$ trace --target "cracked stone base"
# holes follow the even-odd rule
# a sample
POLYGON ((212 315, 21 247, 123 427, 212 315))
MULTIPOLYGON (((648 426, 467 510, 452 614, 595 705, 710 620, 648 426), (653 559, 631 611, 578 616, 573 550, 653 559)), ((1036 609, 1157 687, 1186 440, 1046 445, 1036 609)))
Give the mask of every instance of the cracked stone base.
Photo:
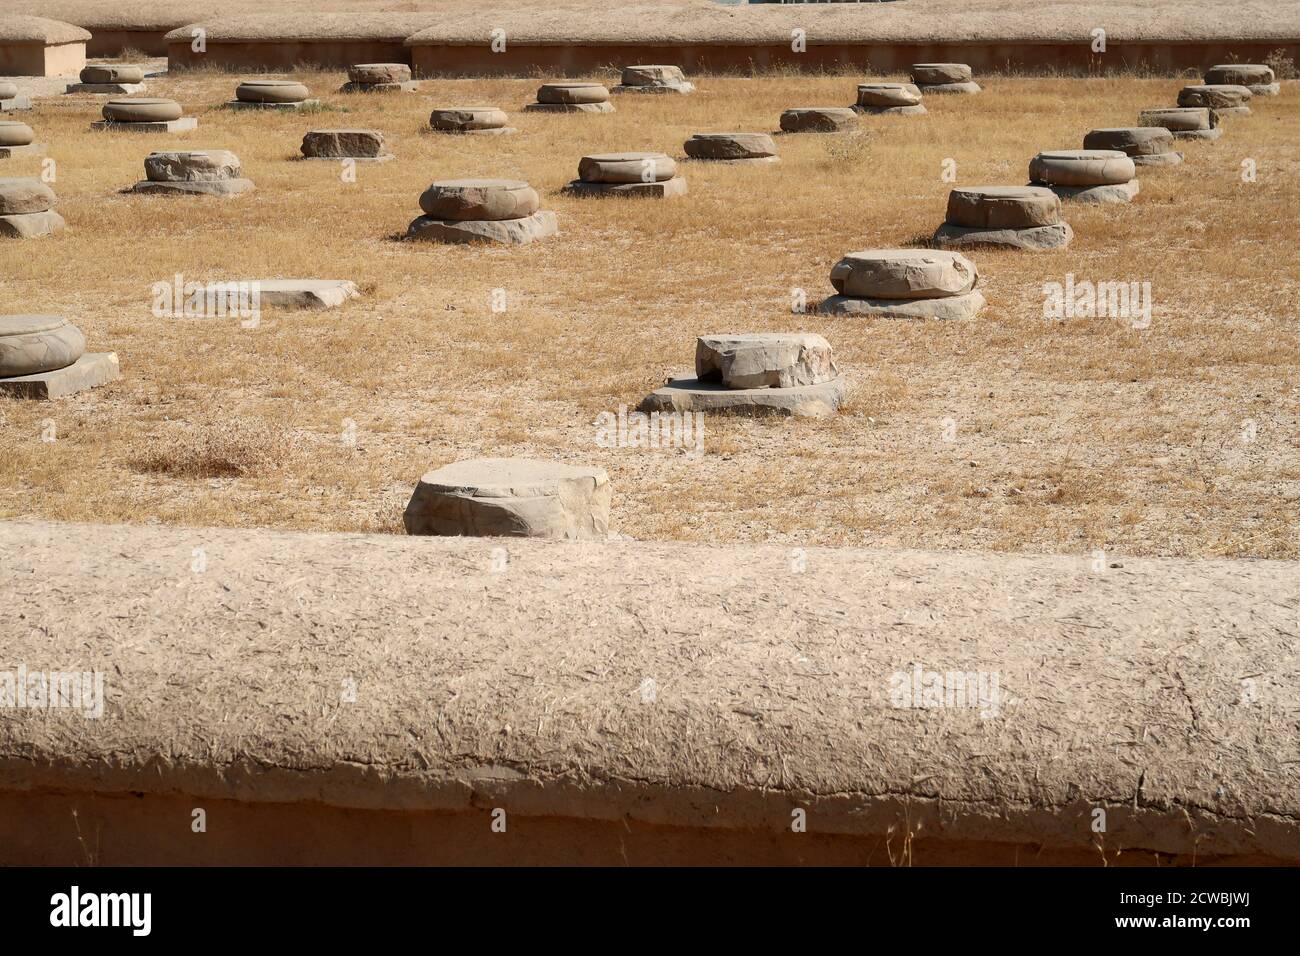
POLYGON ((917 319, 962 320, 972 318, 980 312, 986 304, 985 298, 977 289, 962 295, 922 299, 900 300, 835 295, 823 300, 818 309, 818 313, 846 316, 889 319, 917 319))
POLYGON ((298 111, 305 108, 319 106, 319 100, 309 99, 304 101, 294 102, 266 102, 230 101, 224 105, 229 109, 246 110, 298 111))
POLYGON ((395 83, 364 83, 348 82, 339 88, 340 93, 364 93, 419 92, 419 81, 412 80, 395 83))
POLYGON ((974 81, 927 85, 923 84, 915 84, 922 94, 973 94, 981 92, 981 87, 974 81))
POLYGON ((669 180, 650 183, 590 183, 579 180, 570 181, 561 191, 575 196, 613 196, 667 198, 682 196, 687 194, 687 183, 684 177, 676 176, 669 180))
POLYGON ((12 158, 24 156, 28 156, 43 155, 46 149, 45 144, 29 144, 20 146, 0 146, 0 159, 12 158))
POLYGON ((127 191, 134 193, 168 195, 206 195, 229 196, 237 195, 255 189, 253 181, 243 178, 225 180, 158 182, 146 180, 138 182, 127 191))
POLYGON ((1131 202, 1140 190, 1140 183, 1136 178, 1127 183, 1106 185, 1071 187, 1042 183, 1030 183, 1031 186, 1047 188, 1063 200, 1091 204, 1122 204, 1131 202))
POLYGON ((492 242, 505 245, 521 245, 556 234, 558 230, 558 223, 554 211, 542 210, 530 216, 511 220, 452 221, 420 216, 411 222, 406 235, 407 239, 459 244, 482 242, 492 242))
POLYGON ((1019 229, 1004 229, 970 228, 943 224, 934 233, 933 242, 941 248, 960 248, 986 246, 1012 248, 1033 251, 1039 251, 1067 247, 1074 236, 1069 223, 1062 222, 1057 224, 1019 229))
POLYGON ((68 86, 66 93, 109 94, 122 94, 129 95, 144 91, 146 85, 142 83, 76 83, 68 86))
POLYGON ((1171 132, 1175 139, 1179 139, 1213 141, 1222 137, 1224 131, 1220 126, 1215 128, 1196 130, 1172 130, 1171 132))
POLYGON ((682 94, 690 94, 696 89, 693 83, 688 82, 679 84, 666 84, 642 86, 636 86, 619 84, 611 88, 610 93, 682 94))
POLYGON ((26 214, 0 215, 0 237, 13 238, 37 238, 57 233, 66 227, 65 220, 54 210, 26 214))
POLYGON ((32 105, 29 99, 23 95, 8 99, 0 100, 0 113, 6 112, 23 111, 32 110, 32 105))
POLYGON ((577 112, 590 113, 611 113, 615 111, 613 104, 608 102, 596 103, 557 104, 547 103, 529 103, 524 108, 524 112, 573 113, 577 112))
POLYGON ((176 120, 168 121, 114 122, 103 120, 91 123, 91 129, 115 132, 172 133, 189 131, 197 128, 199 120, 195 117, 182 117, 176 120))
POLYGON ((0 393, 5 393, 28 399, 45 400, 58 398, 109 383, 121 377, 117 353, 84 353, 75 363, 62 369, 34 374, 0 379, 0 393))
POLYGON ((1135 165, 1157 167, 1178 165, 1184 162, 1183 153, 1171 152, 1130 156, 1135 165))
POLYGON ((923 104, 889 107, 875 107, 858 104, 852 107, 856 112, 867 115, 925 115, 928 111, 923 104))
POLYGON ((247 280, 249 285, 257 290, 260 306, 280 309, 321 310, 336 308, 348 300, 360 295, 355 283, 349 280, 319 279, 273 279, 269 280, 247 280))
POLYGON ((432 133, 457 136, 462 135, 506 135, 518 133, 518 128, 508 127, 503 127, 484 129, 466 129, 462 130, 454 129, 442 129, 430 127, 432 133))
POLYGON ((646 413, 658 411, 694 411, 749 416, 777 415, 820 418, 831 417, 838 411, 847 393, 847 383, 842 375, 823 383, 783 388, 731 389, 718 382, 702 382, 693 375, 682 374, 670 378, 667 384, 655 390, 640 403, 637 410, 646 413))

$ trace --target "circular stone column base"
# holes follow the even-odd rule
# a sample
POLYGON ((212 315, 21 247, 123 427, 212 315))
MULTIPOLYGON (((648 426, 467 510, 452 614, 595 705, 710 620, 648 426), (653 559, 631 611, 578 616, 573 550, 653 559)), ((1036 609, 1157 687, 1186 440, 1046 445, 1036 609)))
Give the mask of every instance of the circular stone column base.
POLYGON ((1140 183, 1136 178, 1127 183, 1090 186, 1060 186, 1047 183, 1032 182, 1028 185, 1046 187, 1063 200, 1091 204, 1122 204, 1129 203, 1140 193, 1140 183))
POLYGON ((833 416, 841 406, 848 390, 846 381, 842 375, 818 384, 778 388, 731 389, 718 382, 701 381, 693 375, 684 373, 670 378, 666 384, 643 399, 637 410, 643 412, 704 412, 756 417, 769 415, 825 418, 833 416))
POLYGON ((611 113, 615 111, 613 104, 608 102, 597 102, 595 103, 529 103, 524 108, 524 112, 573 113, 611 113))
POLYGON ((48 210, 43 212, 8 215, 0 215, 0 237, 15 238, 36 238, 54 234, 64 229, 66 225, 65 221, 56 211, 48 210))
POLYGON ((220 180, 199 180, 159 182, 147 180, 138 182, 127 191, 132 193, 166 195, 200 195, 233 196, 255 189, 254 182, 244 177, 220 180))
POLYGON ((1055 224, 1020 229, 972 228, 943 224, 934 232, 933 243, 942 248, 959 248, 987 246, 1039 251, 1067 247, 1074 236, 1069 223, 1061 222, 1055 224))
POLYGON ((456 244, 490 242, 506 245, 521 245, 556 234, 558 230, 558 223, 554 211, 542 210, 532 215, 518 219, 461 221, 438 219, 425 215, 418 217, 410 223, 406 236, 407 240, 417 240, 456 244))
POLYGON ((982 88, 974 81, 937 84, 915 84, 923 94, 973 94, 981 92, 982 88))
POLYGON ((977 289, 961 295, 920 299, 888 299, 834 295, 822 301, 817 310, 821 314, 888 319, 918 319, 961 320, 973 318, 986 306, 986 299, 977 289))
POLYGON ((571 181, 560 191, 566 194, 577 196, 611 196, 669 198, 686 195, 688 190, 685 178, 681 176, 676 176, 671 179, 664 181, 645 183, 591 183, 580 180, 571 181))
POLYGON ((1176 152, 1163 152, 1165 153, 1143 154, 1130 156, 1135 165, 1157 167, 1180 165, 1184 160, 1183 154, 1176 152))
POLYGON ((875 107, 858 104, 851 108, 858 113, 868 115, 898 115, 902 116, 925 115, 929 112, 923 104, 889 107, 875 107))
POLYGON ((413 93, 419 91, 419 82, 412 80, 403 82, 389 83, 367 83, 347 82, 339 88, 339 93, 385 93, 404 92, 413 93))
POLYGON ((85 352, 86 340, 81 330, 61 317, 44 315, 0 315, 0 378, 39 374, 67 367, 77 361, 85 352))

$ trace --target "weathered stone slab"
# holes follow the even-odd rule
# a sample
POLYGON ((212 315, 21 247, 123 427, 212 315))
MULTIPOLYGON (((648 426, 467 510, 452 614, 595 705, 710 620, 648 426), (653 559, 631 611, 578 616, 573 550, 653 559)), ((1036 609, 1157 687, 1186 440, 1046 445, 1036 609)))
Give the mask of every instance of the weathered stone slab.
POLYGON ((1052 186, 1077 187, 1088 187, 1126 184, 1136 175, 1133 161, 1125 152, 1117 150, 1085 149, 1081 150, 1064 150, 1039 152, 1030 162, 1029 175, 1031 183, 1052 186))
POLYGON ((609 101, 609 90, 601 84, 593 82, 554 82, 541 85, 537 93, 537 104, 574 105, 602 103, 609 101))
POLYGON ((684 144, 684 152, 693 159, 721 162, 779 162, 776 144, 772 136, 766 133, 737 132, 733 133, 695 133, 684 144))
POLYGON ((508 116, 504 110, 490 106, 467 106, 463 107, 443 107, 434 109, 430 115, 430 127, 438 132, 459 133, 501 133, 507 129, 508 116))
POLYGON ((1123 204, 1131 202, 1140 192, 1140 182, 1135 178, 1126 183, 1075 187, 1051 185, 1046 186, 1063 200, 1087 204, 1123 204))
POLYGON ((383 134, 379 131, 371 129, 323 129, 308 131, 303 138, 300 150, 305 157, 337 159, 344 158, 379 159, 388 157, 383 134))
POLYGON ((1212 109, 1221 116, 1226 115, 1250 115, 1249 102, 1253 95, 1247 87, 1234 84, 1206 85, 1184 87, 1178 94, 1177 102, 1179 107, 1204 107, 1212 109))
POLYGON ((615 111, 614 104, 607 102, 585 103, 538 103, 527 104, 524 108, 524 112, 575 113, 611 113, 615 111))
POLYGON ((911 65, 910 74, 914 84, 940 85, 970 82, 973 78, 973 73, 970 65, 959 63, 919 63, 911 65))
POLYGON ((923 94, 928 95, 961 94, 974 94, 979 93, 983 90, 975 81, 941 84, 917 84, 923 94))
POLYGON ((1083 145, 1085 150, 1115 150, 1122 151, 1136 162, 1142 157, 1173 153, 1175 143, 1171 131, 1162 126, 1148 126, 1150 127, 1100 128, 1091 130, 1085 136, 1083 145))
POLYGON ((577 180, 571 181, 562 189, 564 193, 575 196, 613 196, 659 198, 671 198, 683 196, 689 192, 685 177, 678 176, 667 181, 643 183, 594 183, 577 180))
POLYGON ((974 289, 980 277, 977 268, 969 259, 957 252, 929 249, 874 249, 848 253, 831 268, 830 281, 837 292, 847 296, 886 299, 925 299, 962 295, 974 289))
POLYGON ((1148 166, 1155 167, 1180 165, 1184 160, 1184 155, 1179 152, 1172 151, 1163 153, 1136 155, 1132 157, 1136 166, 1148 166))
POLYGON ((832 348, 822 336, 811 333, 749 333, 698 336, 695 359, 695 375, 701 382, 719 382, 731 389, 788 388, 832 381, 839 373, 833 359, 832 348))
POLYGON ((20 146, 0 146, 0 159, 16 158, 26 156, 34 156, 43 155, 47 147, 43 144, 32 143, 20 146))
POLYGON ((357 84, 401 84, 412 80, 412 71, 409 65, 402 63, 366 63, 349 66, 348 73, 349 82, 357 84))
POLYGON ((680 67, 669 65, 633 65, 622 68, 620 85, 613 87, 611 93, 669 93, 686 94, 694 91, 694 85, 687 81, 680 67))
POLYGON ((860 119, 858 114, 852 107, 806 107, 787 109, 780 115, 780 130, 789 133, 809 132, 830 133, 846 131, 855 127, 860 119))
POLYGON ((0 113, 11 112, 28 111, 32 109, 32 104, 29 98, 24 96, 16 96, 6 99, 0 99, 0 113))
POLYGON ((833 416, 841 406, 848 390, 846 380, 841 376, 819 384, 780 388, 732 389, 719 382, 702 382, 696 376, 683 374, 675 377, 643 399, 637 409, 645 413, 669 411, 718 413, 742 416, 766 416, 770 415, 824 418, 833 416))
POLYGON ((83 84, 138 84, 143 83, 145 76, 143 67, 136 65, 122 65, 87 65, 80 71, 79 78, 83 84))
POLYGON ((834 315, 886 319, 912 319, 963 320, 972 318, 984 308, 986 301, 982 293, 976 289, 962 295, 921 299, 891 299, 838 295, 829 297, 821 302, 818 308, 819 313, 834 315))
POLYGON ((934 234, 933 241, 942 248, 970 248, 984 246, 1011 248, 1029 251, 1040 251, 1067 247, 1074 236, 1068 223, 1060 222, 1055 224, 1026 228, 970 228, 947 224, 941 225, 934 234))
POLYGON ((467 221, 437 219, 429 216, 421 216, 412 221, 408 228, 407 239, 459 244, 490 242, 506 245, 523 245, 558 233, 557 217, 553 211, 542 210, 530 216, 518 219, 467 221))
POLYGON ((602 468, 523 459, 486 458, 457 462, 426 473, 418 483, 403 516, 405 528, 411 535, 516 536, 587 540, 607 537, 612 486, 602 468))
POLYGON ((676 163, 664 153, 646 152, 624 152, 616 153, 587 155, 582 157, 579 164, 579 178, 582 182, 597 184, 619 184, 661 182, 673 179, 676 175, 676 163))
POLYGON ((1222 85, 1237 85, 1246 87, 1254 95, 1279 95, 1280 89, 1273 68, 1263 64, 1223 64, 1213 66, 1205 72, 1204 81, 1207 86, 1222 85))
POLYGON ((1140 113, 1140 124, 1145 127, 1161 126, 1175 134, 1179 132, 1202 131, 1217 127, 1217 115, 1208 107, 1173 107, 1144 110, 1140 113))
POLYGON ((349 280, 329 279, 252 279, 250 285, 257 290, 259 306, 265 308, 308 310, 322 310, 336 308, 350 299, 359 297, 360 293, 355 283, 349 280))
POLYGON ((59 398, 118 380, 121 376, 119 361, 116 353, 85 353, 71 365, 55 370, 34 374, 0 379, 0 392, 27 399, 44 400, 59 398))
POLYGON ((66 90, 66 94, 123 95, 130 95, 144 91, 146 87, 143 83, 83 83, 69 84, 66 90))
POLYGON ((1060 216, 1060 202, 1051 191, 1041 187, 975 186, 971 187, 956 187, 950 191, 945 222, 960 227, 986 229, 1011 229, 1030 228, 1058 223, 1060 216))
POLYGON ((399 83, 366 83, 346 82, 339 88, 339 92, 348 94, 355 93, 417 93, 420 88, 418 81, 406 81, 399 83))
POLYGON ((234 196, 251 191, 256 187, 251 179, 244 178, 221 180, 159 181, 147 180, 139 181, 129 189, 130 193, 161 195, 195 195, 234 196))
POLYGON ((176 120, 155 122, 119 122, 103 120, 91 123, 91 129, 110 132, 171 133, 187 132, 196 129, 198 125, 198 119, 194 117, 182 117, 176 120))
POLYGON ((233 152, 222 149, 163 151, 151 152, 145 159, 144 163, 147 179, 157 182, 211 181, 237 179, 241 177, 242 171, 240 160, 233 152))
POLYGON ((0 237, 11 238, 37 238, 54 234, 64 229, 66 224, 63 218, 54 209, 42 212, 11 215, 0 215, 0 237))
POLYGON ((0 379, 36 374, 70 366, 84 353, 86 342, 82 331, 62 317, 45 315, 0 315, 0 379))
POLYGON ((52 208, 57 203, 57 197, 50 187, 38 179, 29 177, 19 178, 0 178, 0 215, 9 216, 43 212, 52 208))
POLYGON ((857 107, 867 111, 878 112, 902 108, 913 108, 921 105, 922 97, 921 91, 915 84, 889 83, 868 83, 857 85, 857 107))

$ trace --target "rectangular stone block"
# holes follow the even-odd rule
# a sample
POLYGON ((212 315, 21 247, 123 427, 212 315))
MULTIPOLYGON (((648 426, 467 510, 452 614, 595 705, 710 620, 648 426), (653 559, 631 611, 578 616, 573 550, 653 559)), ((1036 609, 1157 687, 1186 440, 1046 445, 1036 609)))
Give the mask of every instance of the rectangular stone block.
POLYGON ((47 400, 61 397, 106 384, 121 378, 118 356, 114 352, 104 353, 86 353, 71 366, 48 372, 0 379, 0 392, 30 399, 47 400))
POLYGON ((144 83, 76 83, 68 86, 66 93, 107 94, 124 94, 128 95, 142 92, 145 88, 144 83))
POLYGON ((197 128, 199 120, 195 117, 183 117, 169 121, 119 123, 102 120, 90 123, 90 129, 116 132, 120 131, 152 133, 172 133, 190 131, 197 128))

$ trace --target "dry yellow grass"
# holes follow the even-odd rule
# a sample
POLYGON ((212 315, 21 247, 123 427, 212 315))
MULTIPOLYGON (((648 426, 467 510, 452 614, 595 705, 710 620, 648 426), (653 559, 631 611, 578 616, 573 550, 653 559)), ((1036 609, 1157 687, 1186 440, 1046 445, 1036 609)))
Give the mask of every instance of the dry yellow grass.
MULTIPOLYGON (((1182 80, 984 78, 981 97, 931 98, 929 117, 864 121, 870 137, 783 136, 778 167, 683 164, 691 195, 675 202, 574 200, 558 194, 584 153, 649 148, 681 157, 681 142, 697 130, 771 130, 785 106, 851 103, 855 77, 697 78, 694 96, 620 98, 612 116, 524 115, 535 80, 425 81, 420 94, 365 98, 336 95, 342 73, 300 74, 336 113, 256 115, 219 110, 238 78, 210 73, 151 81, 149 95, 175 96, 201 121, 197 132, 171 138, 90 133, 99 102, 79 96, 44 102, 31 120, 58 163, 55 187, 70 229, 57 239, 0 245, 0 313, 41 312, 73 317, 96 350, 117 350, 126 377, 116 385, 45 405, 0 399, 0 514, 78 520, 394 531, 413 484, 427 467, 478 455, 532 456, 602 464, 615 483, 614 527, 631 537, 1034 551, 1294 557, 1300 481, 1296 339, 1300 278, 1294 248, 1300 139, 1295 90, 1261 101, 1216 144, 1183 143, 1187 165, 1142 173, 1142 195, 1131 208, 1067 209, 1077 237, 1070 249, 1044 254, 976 252, 990 306, 965 324, 873 322, 790 313, 790 289, 806 288, 811 304, 830 292, 828 269, 847 250, 906 244, 932 233, 945 207, 944 158, 956 160, 959 183, 1024 183, 1028 159, 1041 148, 1077 148, 1089 127, 1135 124, 1140 108, 1172 104, 1182 80), (596 447, 595 415, 635 403, 668 372, 690 367, 696 334, 734 330, 814 330, 829 338, 855 389, 847 409, 832 422, 708 420, 704 455, 596 447), (469 248, 397 242, 429 181, 469 175, 527 178, 560 217, 561 236, 521 249, 469 248), (366 295, 335 312, 265 314, 258 330, 235 321, 154 318, 149 288, 179 272, 190 280, 315 276, 355 279, 366 295), (258 189, 233 201, 124 196, 151 148, 232 148, 258 189), (1136 332, 1115 319, 1044 321, 1041 286, 1071 273, 1081 280, 1151 280, 1156 309, 1151 329, 1136 332), (334 165, 294 161, 303 131, 327 126, 373 126, 386 134, 398 161, 359 169, 357 183, 345 184, 334 165), (449 138, 421 132, 433 105, 486 102, 504 106, 522 132, 515 137, 449 138), (1257 162, 1258 182, 1240 181, 1244 158, 1257 162), (507 290, 508 311, 491 311, 494 288, 507 290)), ((2 175, 36 175, 39 159, 6 160, 2 175)))

